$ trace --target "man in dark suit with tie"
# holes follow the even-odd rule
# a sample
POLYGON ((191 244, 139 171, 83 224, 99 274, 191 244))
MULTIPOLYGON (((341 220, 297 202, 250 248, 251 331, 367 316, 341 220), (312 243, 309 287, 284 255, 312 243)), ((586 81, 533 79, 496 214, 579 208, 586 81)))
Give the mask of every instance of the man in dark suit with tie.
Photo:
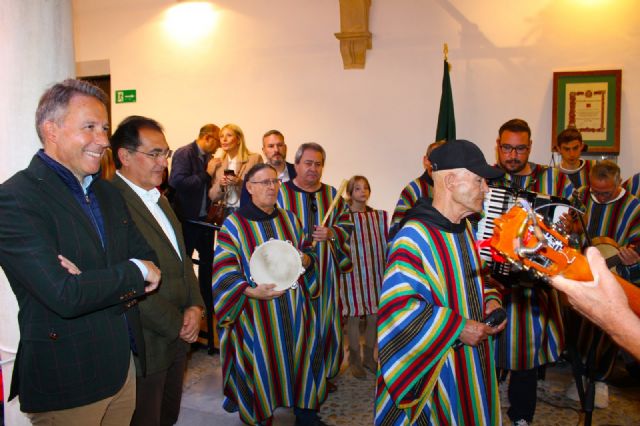
POLYGON ((168 201, 158 190, 171 153, 160 124, 146 117, 132 116, 122 121, 110 139, 117 171, 112 182, 121 192, 129 208, 133 220, 147 241, 156 252, 163 277, 162 285, 157 292, 146 297, 139 303, 146 346, 146 377, 138 373, 136 408, 131 425, 174 425, 178 419, 187 352, 190 344, 196 341, 204 305, 190 257, 186 253, 180 224, 168 201))
POLYGON ((19 394, 22 411, 26 412, 33 424, 72 425, 128 424, 135 408, 135 375, 131 353, 145 355, 136 298, 157 289, 161 273, 152 261, 155 255, 132 221, 122 197, 114 187, 98 177, 100 160, 109 144, 107 134, 109 126, 106 105, 108 100, 104 92, 88 83, 76 80, 66 80, 51 87, 41 97, 36 114, 36 128, 43 145, 26 169, 16 174, 0 186, 0 262, 19 304, 18 320, 21 336, 12 377, 10 399, 19 394))
POLYGON ((194 249, 198 251, 200 259, 207 248, 203 245, 210 243, 202 238, 202 230, 187 221, 192 220, 205 221, 210 201, 207 194, 211 186, 212 177, 221 163, 220 158, 213 158, 213 155, 220 145, 219 138, 219 128, 214 124, 206 124, 200 129, 198 137, 195 141, 178 149, 173 156, 171 169, 169 177, 169 185, 175 190, 174 201, 174 208, 183 225, 183 229, 187 254, 191 256, 194 249))

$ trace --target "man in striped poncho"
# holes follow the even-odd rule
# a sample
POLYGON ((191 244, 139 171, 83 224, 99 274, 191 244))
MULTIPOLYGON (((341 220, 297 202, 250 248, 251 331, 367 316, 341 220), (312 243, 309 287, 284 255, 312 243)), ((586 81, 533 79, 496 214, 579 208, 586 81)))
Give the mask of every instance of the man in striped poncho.
MULTIPOLYGON (((508 394, 510 407, 507 413, 515 425, 525 426, 532 422, 536 410, 538 367, 557 361, 564 346, 564 332, 559 297, 556 291, 547 287, 536 285, 541 283, 525 273, 511 273, 504 281, 510 288, 505 293, 503 302, 509 318, 506 330, 496 340, 496 360, 499 368, 510 371, 508 394)), ((532 143, 531 130, 527 122, 521 119, 511 119, 500 127, 496 144, 499 166, 506 172, 502 178, 489 181, 494 185, 519 189, 554 196, 569 198, 573 191, 573 186, 568 176, 561 173, 559 169, 529 162, 532 143)))
MULTIPOLYGON (((584 221, 589 239, 595 245, 599 245, 595 238, 607 237, 612 244, 616 244, 620 250, 618 256, 620 261, 617 270, 620 275, 636 283, 640 277, 640 256, 634 248, 640 245, 640 201, 634 196, 621 187, 620 167, 610 159, 599 162, 590 169, 590 186, 585 186, 576 191, 576 199, 585 209, 584 221)), ((572 321, 567 325, 567 335, 575 337, 578 354, 583 363, 591 362, 588 374, 596 383, 595 404, 596 408, 606 408, 608 404, 608 391, 604 382, 608 377, 613 369, 618 347, 612 340, 590 321, 574 313, 570 313, 572 321), (593 352, 593 360, 588 356, 593 352)), ((578 393, 572 391, 566 395, 577 400, 578 393)))
POLYGON ((471 230, 466 217, 482 210, 484 194, 489 190, 485 179, 499 177, 503 172, 488 165, 481 151, 470 141, 451 141, 432 151, 431 160, 433 165, 434 191, 433 202, 422 198, 408 213, 391 247, 384 279, 378 315, 379 370, 377 383, 375 425, 451 424, 466 425, 500 425, 501 417, 491 337, 505 328, 505 322, 494 328, 481 322, 485 316, 500 306, 499 293, 485 288, 480 271, 480 261, 471 230))
MULTIPOLYGON (((278 196, 278 207, 293 212, 299 219, 309 240, 314 241, 317 260, 317 270, 320 292, 318 299, 318 310, 319 332, 317 336, 320 345, 324 348, 327 377, 331 378, 337 375, 342 361, 343 349, 343 339, 339 304, 338 273, 350 270, 352 266, 350 252, 349 238, 354 227, 345 201, 341 198, 333 210, 328 210, 337 194, 336 188, 321 182, 326 156, 324 149, 318 143, 304 143, 298 149, 295 156, 295 167, 297 175, 294 179, 283 184, 278 196), (328 215, 326 222, 321 222, 328 215)), ((330 393, 336 390, 334 383, 327 382, 327 388, 330 393)))
MULTIPOLYGON (((274 411, 279 407, 294 407, 297 426, 319 426, 324 424, 316 414, 326 396, 326 377, 323 348, 318 341, 317 300, 320 291, 315 272, 315 255, 300 223, 293 213, 274 207, 280 184, 275 169, 268 164, 257 164, 244 176, 251 199, 225 220, 219 234, 214 261, 213 294, 215 313, 222 330, 220 351, 223 375, 224 409, 230 412, 238 412, 243 423, 271 425, 274 411), (255 283, 251 275, 250 260, 255 248, 272 239, 288 241, 301 252, 302 263, 306 271, 297 282, 297 288, 279 291, 273 283, 255 283)), ((287 264, 272 252, 273 263, 268 265, 277 268, 287 264)))
POLYGON ((417 202, 420 198, 425 197, 431 199, 433 190, 433 180, 431 175, 432 171, 431 164, 429 157, 433 150, 444 143, 444 139, 431 143, 428 147, 426 153, 423 158, 424 173, 420 176, 407 184, 400 194, 399 198, 393 213, 391 223, 391 227, 389 233, 391 239, 399 229, 400 223, 407 213, 417 202))

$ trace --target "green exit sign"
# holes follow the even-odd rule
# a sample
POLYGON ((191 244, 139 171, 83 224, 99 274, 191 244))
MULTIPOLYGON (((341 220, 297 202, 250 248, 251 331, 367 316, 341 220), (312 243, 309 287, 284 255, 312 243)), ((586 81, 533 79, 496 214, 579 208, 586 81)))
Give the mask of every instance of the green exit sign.
POLYGON ((116 104, 123 103, 132 103, 136 102, 136 91, 137 90, 134 89, 130 90, 121 90, 115 91, 116 100, 116 104))

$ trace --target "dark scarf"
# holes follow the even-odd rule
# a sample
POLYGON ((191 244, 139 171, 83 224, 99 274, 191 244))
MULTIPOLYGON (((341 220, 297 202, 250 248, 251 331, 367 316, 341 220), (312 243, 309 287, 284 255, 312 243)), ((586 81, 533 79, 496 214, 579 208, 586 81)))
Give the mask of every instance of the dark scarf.
POLYGON ((432 200, 422 197, 421 197, 413 208, 410 209, 400 223, 400 230, 406 222, 412 219, 416 219, 434 226, 448 233, 461 233, 465 231, 466 227, 466 219, 457 224, 453 223, 432 206, 432 200))
POLYGON ((274 219, 278 214, 278 209, 274 208, 273 213, 269 214, 265 212, 254 204, 252 200, 250 200, 244 204, 238 209, 237 213, 248 220, 255 221, 261 221, 274 219))

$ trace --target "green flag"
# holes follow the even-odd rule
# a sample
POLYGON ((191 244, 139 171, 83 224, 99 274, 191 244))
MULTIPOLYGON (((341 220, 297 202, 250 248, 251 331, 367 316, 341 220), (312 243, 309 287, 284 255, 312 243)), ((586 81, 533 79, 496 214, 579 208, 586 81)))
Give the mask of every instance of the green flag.
POLYGON ((444 65, 444 70, 442 84, 442 90, 439 113, 435 140, 454 140, 456 137, 456 133, 455 118, 453 100, 449 71, 449 64, 445 58, 444 65))

